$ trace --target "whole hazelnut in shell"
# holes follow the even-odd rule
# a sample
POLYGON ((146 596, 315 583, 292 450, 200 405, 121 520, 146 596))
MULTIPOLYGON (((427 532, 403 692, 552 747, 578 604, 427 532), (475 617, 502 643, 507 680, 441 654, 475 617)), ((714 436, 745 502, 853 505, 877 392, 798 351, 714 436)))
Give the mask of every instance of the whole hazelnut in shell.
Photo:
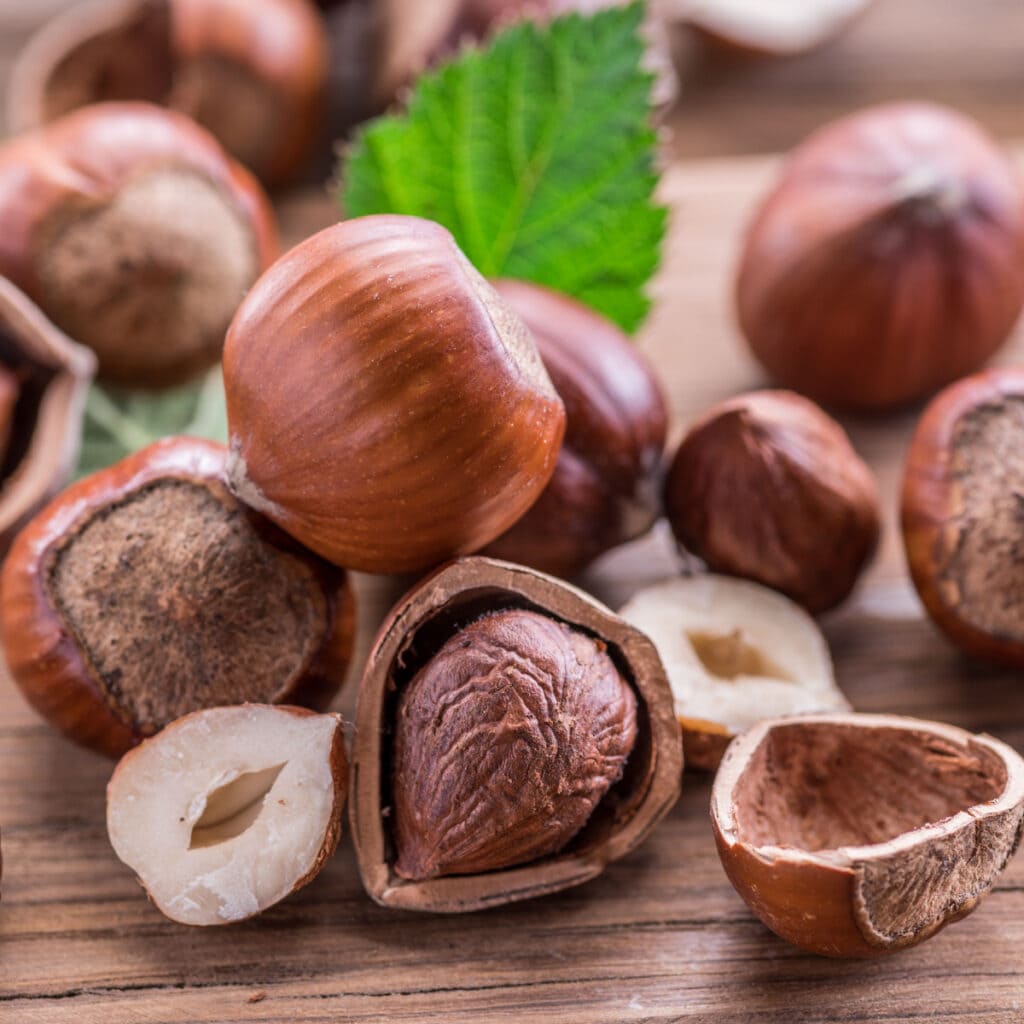
POLYGON ((665 482, 666 515, 678 541, 715 571, 751 579, 782 592, 815 614, 829 610, 848 596, 876 548, 881 527, 876 481, 840 426, 810 401, 790 392, 766 391, 746 394, 714 406, 690 428, 673 459, 665 482))
POLYGON ((925 396, 982 365, 1006 341, 1024 303, 1024 195, 1019 174, 1005 154, 973 121, 952 111, 927 104, 903 103, 868 109, 819 130, 790 156, 776 185, 755 214, 744 244, 737 282, 739 321, 752 351, 777 382, 829 405, 867 410, 897 406, 925 396))
POLYGON ((59 495, 19 533, 0 573, 0 637, 10 675, 39 714, 74 741, 115 758, 189 711, 249 701, 326 708, 345 678, 354 639, 354 600, 345 572, 319 559, 229 493, 224 477, 226 449, 212 442, 170 437, 78 482, 59 495))
POLYGON ((310 548, 340 566, 372 572, 412 572, 484 546, 514 523, 538 497, 554 471, 566 415, 525 325, 465 258, 450 234, 435 223, 411 217, 383 215, 360 218, 330 227, 292 249, 259 280, 237 312, 226 341, 224 368, 230 438, 229 479, 235 493, 310 548))
POLYGON ((97 353, 100 377, 123 386, 163 387, 183 381, 218 362, 225 332, 242 296, 277 253, 274 217, 263 191, 247 171, 228 157, 212 137, 184 116, 145 104, 109 103, 86 108, 0 145, 0 275, 11 279, 64 333, 97 353))
POLYGON ((941 392, 924 411, 909 449, 902 491, 902 528, 910 574, 928 613, 943 632, 962 650, 984 660, 1016 667, 1024 666, 1024 401, 1024 369, 998 367, 964 379, 941 392))
POLYGON ((664 396, 652 367, 618 326, 583 305, 552 290, 526 282, 499 279, 493 286, 529 328, 549 375, 567 410, 566 433, 554 474, 539 498, 512 528, 487 547, 485 554, 566 577, 578 574, 601 553, 645 534, 659 517, 662 464, 668 418, 664 396))

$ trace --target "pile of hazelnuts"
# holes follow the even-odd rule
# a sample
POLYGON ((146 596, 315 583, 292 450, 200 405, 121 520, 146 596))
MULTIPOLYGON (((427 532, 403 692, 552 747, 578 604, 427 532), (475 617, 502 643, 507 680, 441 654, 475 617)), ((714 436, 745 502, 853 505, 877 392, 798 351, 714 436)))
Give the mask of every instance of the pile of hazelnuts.
MULTIPOLYGON (((875 480, 840 426, 814 402, 865 413, 905 406, 951 384, 926 410, 910 453, 902 504, 912 578, 935 621, 970 653, 1024 665, 1024 592, 1017 581, 1024 488, 1024 372, 996 369, 963 380, 1006 341, 1024 303, 1024 192, 1015 169, 973 123, 940 108, 905 104, 866 111, 825 128, 794 153, 750 226, 736 284, 740 324, 754 354, 783 389, 737 396, 708 409, 667 459, 668 407, 654 370, 619 328, 573 300, 532 282, 484 280, 443 227, 416 217, 381 215, 340 222, 278 256, 273 210, 255 175, 279 181, 311 143, 305 111, 319 87, 246 65, 235 51, 202 49, 169 6, 149 4, 95 36, 53 30, 34 46, 41 72, 17 86, 40 123, 0 147, 0 337, 3 464, 0 534, 10 546, 0 578, 0 635, 11 676, 38 711, 69 738, 120 761, 107 790, 110 841, 166 915, 191 925, 250 918, 314 878, 336 846, 347 800, 363 884, 382 905, 445 911, 475 910, 580 884, 639 845, 676 802, 691 741, 717 776, 711 809, 728 875, 772 929, 814 952, 863 956, 914 944, 968 911, 992 885, 1015 846, 1024 809, 1024 762, 1004 744, 931 723, 850 714, 842 696, 749 731, 695 714, 685 695, 699 666, 725 690, 739 678, 795 685, 783 651, 797 611, 813 657, 832 668, 809 619, 845 601, 874 553, 882 527, 875 480), (187 380, 222 359, 229 444, 170 437, 62 490, 76 450, 83 393, 94 371, 117 386, 154 389, 187 380), (689 594, 686 616, 666 598, 658 620, 678 614, 681 655, 569 583, 606 552, 647 533, 663 514, 680 546, 710 573, 752 581, 729 593, 740 622, 719 636, 708 599, 689 594), (353 572, 406 575, 413 586, 382 623, 361 676, 351 773, 340 717, 326 713, 351 667, 356 618, 353 572), (89 85, 126 33, 160 41, 163 60, 121 72, 161 78, 144 95, 90 97, 89 85), (241 139, 246 118, 221 118, 232 89, 288 127, 283 152, 265 153, 271 131, 241 139), (928 874, 933 852, 959 843, 974 828, 971 871, 928 874), (781 594, 804 610, 779 610, 771 641, 754 650, 758 614, 781 594), (897 914, 890 895, 911 870, 930 898, 897 914), (892 791, 884 816, 864 797, 882 787, 892 791)), ((276 18, 301 9, 298 26, 319 24, 306 4, 272 0, 276 18)))

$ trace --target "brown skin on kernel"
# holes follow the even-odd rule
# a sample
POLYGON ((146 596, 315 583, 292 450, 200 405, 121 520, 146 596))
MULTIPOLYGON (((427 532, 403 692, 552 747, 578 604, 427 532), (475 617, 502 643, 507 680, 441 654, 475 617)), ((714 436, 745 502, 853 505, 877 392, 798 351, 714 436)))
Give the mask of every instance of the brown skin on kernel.
POLYGON ((1020 442, 1024 425, 1024 369, 996 368, 959 381, 938 395, 922 414, 908 453, 902 492, 902 527, 909 568, 919 595, 933 621, 961 650, 984 660, 1014 667, 1024 667, 1024 590, 1020 583, 1024 561, 1021 545, 1024 499, 1024 462, 1020 442))
POLYGON ((1024 808, 1024 761, 1005 744, 946 725, 893 716, 845 714, 809 715, 763 722, 732 743, 723 760, 712 791, 712 821, 722 863, 734 887, 765 924, 783 938, 810 952, 833 957, 870 957, 913 946, 972 911, 990 889, 1018 845, 1024 808))
POLYGON ((14 425, 14 413, 20 390, 19 375, 8 367, 0 364, 0 464, 5 459, 14 425))
POLYGON ((264 274, 240 307, 226 338, 224 368, 231 453, 228 474, 233 491, 321 556, 347 568, 380 573, 412 572, 484 546, 515 522, 537 498, 554 471, 566 417, 526 327, 470 265, 444 227, 418 218, 385 215, 359 218, 328 228, 295 247, 264 274))
MULTIPOLYGON (((40 714, 73 740, 114 758, 183 713, 213 704, 239 702, 248 698, 326 708, 345 676, 354 640, 354 603, 346 575, 311 555, 231 496, 224 482, 225 448, 212 442, 171 437, 71 486, 20 533, 0 574, 0 632, 11 676, 40 714), (253 638, 245 638, 245 609, 239 609, 231 575, 233 564, 250 566, 245 551, 253 549, 256 568, 270 564, 267 587, 288 587, 281 575, 291 573, 295 586, 313 602, 316 618, 308 622, 301 657, 286 659, 286 671, 240 678, 234 652, 244 657, 253 649, 253 638), (93 561, 98 578, 122 568, 131 592, 130 573, 148 571, 146 558, 160 557, 159 529, 140 521, 137 530, 119 529, 117 516, 131 515, 132 505, 169 498, 175 510, 168 532, 192 522, 196 506, 204 525, 219 530, 227 540, 220 555, 202 550, 203 536, 181 540, 196 545, 203 572, 188 571, 188 579, 160 578, 140 581, 138 607, 111 581, 105 605, 90 582, 93 561), (207 680, 191 642, 198 632, 223 628, 216 651, 224 668, 207 680), (203 590, 217 572, 224 576, 225 593, 203 590), (164 647, 164 662, 154 650, 151 670, 146 670, 145 645, 164 647), (100 558, 96 545, 123 544, 110 558, 100 558), (111 540, 104 529, 122 536, 111 540)), ((265 636, 255 646, 266 649, 265 636)))
POLYGON ((369 896, 383 905, 439 912, 465 912, 554 892, 595 878, 609 864, 640 844, 678 799, 682 769, 682 746, 671 693, 657 652, 646 637, 582 591, 530 569, 484 558, 465 558, 442 567, 402 598, 385 621, 370 653, 359 694, 350 813, 361 877, 369 896), (396 711, 395 696, 459 627, 488 613, 510 608, 531 609, 599 640, 635 692, 637 736, 623 776, 597 804, 582 830, 562 849, 523 864, 476 873, 409 882, 395 871, 390 786, 393 755, 389 738, 396 711))
POLYGON ((754 354, 778 383, 832 406, 863 410, 882 409, 909 403, 980 367, 1006 340, 1024 302, 1024 189, 1008 157, 970 120, 941 107, 907 103, 873 107, 824 127, 790 155, 777 185, 758 210, 748 231, 737 280, 739 322, 754 354))
POLYGON ((98 102, 140 100, 163 105, 187 115, 211 132, 232 156, 269 184, 279 184, 296 174, 322 131, 327 70, 327 46, 322 20, 305 0, 136 0, 99 0, 70 9, 46 25, 31 41, 13 70, 9 102, 12 123, 18 131, 30 130, 84 106, 98 102))
POLYGON ((205 295, 205 277, 189 278, 195 268, 180 264, 182 241, 170 245, 177 231, 186 235, 205 274, 219 270, 229 256, 242 263, 240 284, 246 287, 277 253, 275 220, 267 198, 248 171, 228 158, 211 136, 183 116, 141 103, 110 103, 80 111, 0 145, 0 218, 6 227, 0 242, 0 273, 17 285, 70 335, 100 351, 102 374, 111 381, 138 386, 163 386, 186 379, 217 360, 228 321, 240 296, 205 295), (197 295, 196 326, 202 345, 170 315, 145 318, 146 307, 136 309, 151 335, 147 347, 135 343, 141 327, 117 323, 118 299, 128 311, 142 288, 154 305, 171 306, 187 285, 197 295), (179 209, 181 188, 194 189, 206 208, 232 227, 240 252, 223 251, 227 240, 191 233, 187 212, 179 209), (177 211, 171 224, 147 221, 147 182, 177 211), (153 231, 167 232, 169 248, 152 250, 153 231), (128 211, 117 212, 124 196, 135 196, 128 211), (109 290, 110 299, 97 308, 95 296, 109 290), (181 355, 167 352, 180 333, 181 355), (112 232, 106 247, 97 233, 100 228, 112 232), (145 258, 138 266, 129 257, 145 258))
POLYGON ((666 513, 676 537, 687 550, 705 560, 713 570, 754 580, 785 593, 813 613, 822 613, 846 599, 876 548, 881 527, 877 488, 870 470, 853 449, 842 428, 813 403, 793 393, 765 391, 743 395, 713 407, 690 429, 673 458, 665 484, 666 513))
POLYGON ((411 880, 498 870, 556 853, 582 828, 611 785, 618 781, 636 738, 636 698, 599 641, 533 611, 512 609, 488 614, 454 633, 402 692, 397 709, 393 755, 394 832, 397 850, 396 873, 411 880))
POLYGON ((565 577, 575 576, 602 553, 646 533, 660 514, 659 488, 668 417, 664 396, 653 370, 624 332, 598 314, 558 292, 527 282, 500 280, 493 285, 529 328, 553 383, 566 408, 566 434, 554 473, 540 498, 512 528, 487 547, 485 554, 565 577))

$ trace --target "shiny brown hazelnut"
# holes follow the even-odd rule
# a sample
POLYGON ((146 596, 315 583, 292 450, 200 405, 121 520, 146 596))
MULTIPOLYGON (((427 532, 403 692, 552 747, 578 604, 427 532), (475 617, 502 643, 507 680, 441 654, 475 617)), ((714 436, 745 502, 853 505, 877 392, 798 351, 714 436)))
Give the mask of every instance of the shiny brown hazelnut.
POLYGON ((961 380, 937 395, 921 417, 908 453, 901 499, 903 536, 911 575, 925 608, 938 627, 962 650, 981 659, 1016 667, 1024 666, 1024 432, 1024 369, 998 367, 961 380))
POLYGON ((840 426, 813 403, 793 393, 766 391, 746 394, 714 406, 690 428, 671 463, 665 486, 666 514, 677 540, 691 553, 701 558, 715 571, 752 579, 782 592, 815 614, 831 609, 847 598, 876 548, 881 527, 876 481, 840 426))
POLYGON ((70 739, 115 757, 182 715, 201 708, 249 701, 325 708, 344 680, 354 640, 354 601, 346 574, 312 555, 229 493, 224 479, 225 449, 220 444, 170 437, 72 485, 45 508, 17 537, 0 574, 0 637, 11 676, 35 709, 70 739))
POLYGON ((0 276, 0 421, 4 438, 0 458, 0 555, 6 552, 19 528, 67 483, 77 462, 82 430, 82 414, 88 388, 96 367, 94 353, 70 340, 50 322, 30 300, 11 283, 0 276))
POLYGON ((904 103, 868 109, 821 129, 791 155, 774 189, 757 211, 745 242, 736 286, 740 324, 752 351, 778 383, 831 405, 869 410, 901 405, 925 396, 980 366, 1006 341, 1024 303, 1024 192, 1017 169, 973 121, 941 107, 904 103))
POLYGON ((1024 808, 1024 762, 1013 749, 994 739, 942 724, 892 716, 845 714, 801 716, 771 720, 756 727, 732 743, 715 778, 711 803, 712 822, 722 863, 732 884, 754 913, 779 936, 810 952, 833 957, 870 957, 916 945, 971 912, 990 890, 1018 845, 1024 808))
POLYGON ((300 708, 249 704, 200 710, 175 721, 121 758, 107 787, 107 829, 115 854, 134 871, 156 907, 170 919, 189 925, 221 925, 252 918, 313 880, 337 847, 349 778, 342 719, 336 715, 318 715, 300 708))
POLYGON ((572 299, 533 283, 506 280, 494 282, 495 289, 529 328, 551 380, 566 409, 566 433, 553 476, 537 501, 510 530, 486 547, 488 555, 565 577, 576 575, 602 553, 646 533, 660 514, 661 467, 668 417, 665 400, 654 371, 625 334, 608 320, 572 299))
POLYGON ((292 249, 257 282, 238 311, 227 337, 224 362, 230 440, 229 479, 234 492, 313 550, 341 566, 373 572, 411 572, 483 547, 515 522, 538 497, 554 471, 566 417, 526 327, 466 259, 450 234, 437 224, 417 218, 385 215, 359 218, 328 228, 292 249))
POLYGON ((225 331, 242 296, 276 254, 276 228, 266 196, 247 172, 227 157, 213 138, 185 117, 144 104, 105 104, 87 108, 0 146, 0 273, 21 288, 61 330, 97 353, 101 377, 117 384, 160 387, 182 381, 218 361, 225 331))
POLYGON ((553 578, 522 567, 483 558, 467 558, 441 568, 402 599, 385 621, 369 656, 359 695, 351 800, 352 826, 363 884, 376 902, 393 907, 450 912, 473 910, 552 892, 589 880, 640 843, 676 801, 681 783, 682 749, 670 691, 658 655, 646 637, 585 594, 553 578))
POLYGON ((302 166, 322 130, 327 54, 323 23, 309 0, 95 0, 75 5, 45 25, 29 43, 12 70, 8 101, 9 123, 16 132, 33 129, 80 108, 96 102, 140 100, 166 106, 186 114, 212 133, 230 154, 270 185, 289 179, 302 166))

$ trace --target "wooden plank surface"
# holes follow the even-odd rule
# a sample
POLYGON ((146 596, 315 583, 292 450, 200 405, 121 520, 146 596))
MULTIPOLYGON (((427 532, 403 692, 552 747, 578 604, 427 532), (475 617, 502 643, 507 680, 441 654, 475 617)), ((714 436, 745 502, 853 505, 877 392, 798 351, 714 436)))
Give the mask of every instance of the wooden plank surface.
MULTIPOLYGON (((707 819, 708 779, 687 777, 682 801, 647 844, 590 885, 554 897, 462 918, 411 915, 378 909, 362 893, 347 840, 316 882, 257 921, 225 929, 194 931, 161 918, 108 847, 103 820, 103 789, 111 766, 63 741, 39 722, 7 680, 0 677, 0 826, 3 830, 4 874, 0 907, 0 1024, 153 1024, 157 1022, 520 1021, 892 1022, 918 1020, 1018 1024, 1024 1017, 1024 857, 1016 859, 979 912, 919 948, 873 963, 837 963, 803 955, 767 933, 733 892, 718 865, 707 819)), ((1020 0, 881 0, 850 35, 830 49, 789 64, 702 69, 675 118, 677 154, 786 147, 815 122, 868 100, 910 92, 958 102, 1003 134, 1023 134, 1020 0)), ((855 599, 825 622, 842 685, 858 708, 919 714, 991 732, 1024 749, 1024 686, 1018 677, 970 664, 948 648, 922 616, 905 576, 895 523, 894 495, 913 414, 847 422, 856 443, 879 473, 886 502, 886 534, 879 558, 855 599)), ((656 289, 659 304, 640 343, 662 370, 676 417, 676 432, 709 401, 762 382, 733 327, 728 288, 740 225, 775 168, 772 159, 693 162, 671 168, 663 189, 674 210, 671 244, 656 289)), ((611 554, 586 577, 585 585, 614 605, 667 570, 674 556, 663 529, 651 538, 611 554)), ((68 0, 0 0, 0 81, 10 54, 35 20, 68 0)), ((331 220, 332 208, 320 194, 285 197, 281 209, 292 241, 331 220)), ((361 646, 401 585, 362 577, 361 646)), ((354 677, 338 706, 351 717, 354 677)), ((1024 334, 1002 358, 1024 355, 1024 334)))

